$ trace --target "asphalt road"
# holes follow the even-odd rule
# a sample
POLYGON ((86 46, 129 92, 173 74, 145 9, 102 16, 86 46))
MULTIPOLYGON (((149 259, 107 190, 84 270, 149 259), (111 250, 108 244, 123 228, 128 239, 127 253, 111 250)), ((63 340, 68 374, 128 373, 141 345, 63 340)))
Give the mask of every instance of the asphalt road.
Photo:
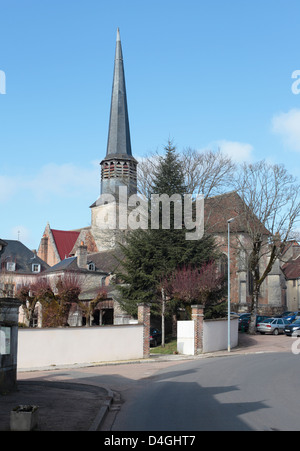
POLYGON ((292 353, 269 353, 271 354, 238 355, 190 361, 160 369, 127 389, 123 394, 123 402, 120 411, 107 419, 106 430, 117 431, 294 431, 300 430, 299 406, 300 402, 300 356, 292 353))

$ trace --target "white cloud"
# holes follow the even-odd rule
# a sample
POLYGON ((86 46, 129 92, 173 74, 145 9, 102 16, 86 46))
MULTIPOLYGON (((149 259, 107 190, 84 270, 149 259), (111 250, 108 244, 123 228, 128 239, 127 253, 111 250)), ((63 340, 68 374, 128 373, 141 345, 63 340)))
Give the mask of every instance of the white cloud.
POLYGON ((300 109, 292 109, 286 113, 280 113, 274 116, 272 120, 272 132, 281 136, 284 144, 292 150, 300 152, 300 109))
POLYGON ((215 142, 214 145, 220 148, 221 152, 226 155, 232 158, 232 160, 238 163, 245 162, 249 162, 252 160, 252 156, 253 146, 249 144, 236 141, 221 140, 215 142))
POLYGON ((33 179, 25 181, 27 188, 32 191, 33 195, 39 200, 47 200, 48 196, 57 196, 67 198, 81 195, 93 191, 99 185, 100 175, 100 168, 97 172, 94 168, 90 169, 84 169, 71 164, 58 165, 56 164, 48 164, 40 169, 40 170, 33 179))
POLYGON ((91 168, 83 168, 70 164, 59 165, 51 163, 38 169, 36 173, 21 177, 7 176, 0 176, 0 203, 5 203, 9 201, 17 194, 25 192, 32 198, 34 198, 38 201, 42 201, 46 202, 50 199, 56 198, 59 200, 76 196, 83 196, 90 193, 92 197, 94 193, 98 194, 100 181, 100 167, 91 162, 91 168))

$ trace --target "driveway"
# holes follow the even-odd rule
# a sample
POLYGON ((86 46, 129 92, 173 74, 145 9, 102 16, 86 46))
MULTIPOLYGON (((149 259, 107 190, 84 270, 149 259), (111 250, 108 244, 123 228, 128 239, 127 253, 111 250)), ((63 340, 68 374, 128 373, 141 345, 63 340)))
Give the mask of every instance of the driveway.
MULTIPOLYGON (((300 340, 293 337, 289 337, 284 334, 276 336, 272 335, 263 335, 259 334, 255 335, 249 335, 245 333, 239 333, 239 343, 237 348, 232 349, 231 353, 250 353, 273 352, 292 352, 292 346, 294 350, 296 346, 299 342, 299 353, 300 351, 300 340)), ((220 353, 214 353, 215 355, 220 353)))

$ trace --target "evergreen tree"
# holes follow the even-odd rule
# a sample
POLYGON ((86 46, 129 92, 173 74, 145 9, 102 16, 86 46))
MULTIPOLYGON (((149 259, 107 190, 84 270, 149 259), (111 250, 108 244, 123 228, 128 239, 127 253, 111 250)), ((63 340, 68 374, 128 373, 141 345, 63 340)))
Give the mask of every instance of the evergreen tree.
MULTIPOLYGON (((199 267, 203 264, 216 258, 217 254, 214 239, 210 236, 205 236, 200 240, 192 241, 186 240, 186 230, 183 225, 183 217, 181 229, 174 229, 174 206, 171 202, 170 215, 170 229, 162 229, 162 216, 160 211, 159 229, 140 230, 132 231, 128 234, 126 244, 121 246, 125 257, 122 263, 123 271, 117 276, 125 282, 119 289, 121 293, 120 304, 130 315, 137 315, 137 304, 141 302, 150 302, 155 308, 155 302, 160 296, 158 289, 160 281, 175 269, 188 265, 199 267)), ((165 149, 165 155, 161 157, 151 190, 151 194, 166 194, 170 196, 177 193, 181 196, 187 194, 183 173, 176 149, 169 141, 165 149)))

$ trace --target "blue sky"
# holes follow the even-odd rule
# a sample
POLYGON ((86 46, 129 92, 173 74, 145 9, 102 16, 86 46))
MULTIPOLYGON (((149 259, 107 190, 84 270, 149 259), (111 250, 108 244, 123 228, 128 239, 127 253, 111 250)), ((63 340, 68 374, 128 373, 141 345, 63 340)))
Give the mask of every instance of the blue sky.
POLYGON ((68 230, 88 226, 90 222, 90 205, 98 198, 100 190, 100 163, 106 151, 116 34, 116 29, 120 28, 124 59, 133 154, 140 158, 149 152, 162 149, 169 138, 173 139, 179 152, 183 147, 221 149, 238 161, 252 161, 267 159, 275 163, 282 163, 298 178, 300 166, 300 94, 292 93, 292 73, 300 69, 299 27, 300 0, 184 0, 114 0, 0 0, 0 69, 6 76, 6 94, 0 94, 0 238, 19 239, 30 248, 37 248, 47 222, 55 229, 68 230))

